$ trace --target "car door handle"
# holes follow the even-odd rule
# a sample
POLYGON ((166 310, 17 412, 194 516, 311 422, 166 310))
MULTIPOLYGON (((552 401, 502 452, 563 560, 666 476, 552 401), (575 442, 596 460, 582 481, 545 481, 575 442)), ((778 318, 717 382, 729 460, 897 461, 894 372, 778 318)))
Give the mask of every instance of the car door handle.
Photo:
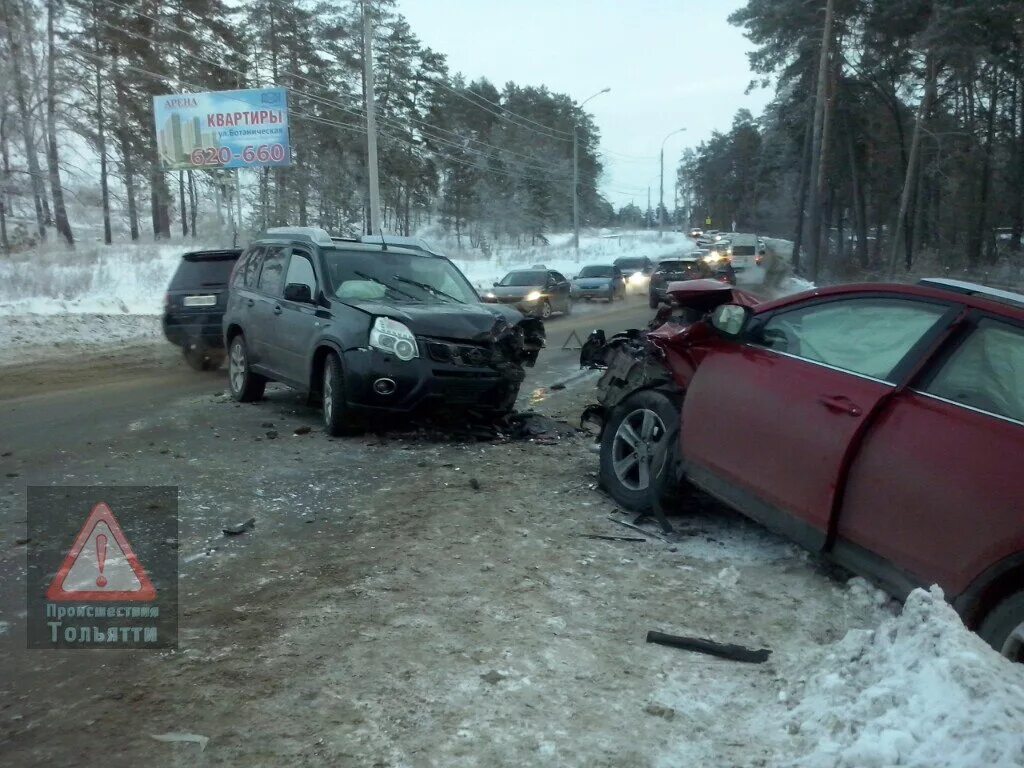
POLYGON ((276 315, 280 315, 282 312, 282 307, 279 305, 275 305, 273 312, 276 315))
POLYGON ((844 413, 854 417, 862 415, 862 409, 848 398, 841 395, 833 396, 820 396, 819 402, 830 410, 839 413, 844 413))

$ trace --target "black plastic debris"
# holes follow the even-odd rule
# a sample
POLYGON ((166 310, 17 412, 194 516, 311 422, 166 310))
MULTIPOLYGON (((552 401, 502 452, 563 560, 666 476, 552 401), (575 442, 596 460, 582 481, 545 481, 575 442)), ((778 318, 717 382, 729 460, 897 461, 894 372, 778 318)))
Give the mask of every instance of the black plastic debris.
POLYGON ((248 531, 254 529, 256 522, 256 518, 250 518, 242 523, 222 528, 223 534, 227 536, 235 536, 243 534, 248 531))
POLYGON ((732 644, 724 644, 705 639, 670 635, 652 629, 647 635, 646 642, 702 653, 730 660, 747 663, 762 663, 768 660, 772 650, 766 649, 752 649, 732 644))

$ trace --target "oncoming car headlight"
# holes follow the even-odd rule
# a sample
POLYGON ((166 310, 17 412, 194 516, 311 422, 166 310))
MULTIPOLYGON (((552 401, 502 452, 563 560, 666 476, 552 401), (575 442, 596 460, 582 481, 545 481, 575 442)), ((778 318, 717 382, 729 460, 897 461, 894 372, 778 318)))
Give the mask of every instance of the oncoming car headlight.
POLYGON ((418 347, 414 336, 407 326, 402 323, 386 317, 377 317, 370 333, 370 346, 393 354, 399 359, 405 361, 418 357, 418 347))
POLYGON ((637 271, 632 274, 629 278, 629 282, 635 285, 640 284, 645 280, 647 276, 641 271, 637 271))
POLYGON ((538 301, 541 297, 541 292, 535 290, 527 294, 524 301, 530 302, 538 301))

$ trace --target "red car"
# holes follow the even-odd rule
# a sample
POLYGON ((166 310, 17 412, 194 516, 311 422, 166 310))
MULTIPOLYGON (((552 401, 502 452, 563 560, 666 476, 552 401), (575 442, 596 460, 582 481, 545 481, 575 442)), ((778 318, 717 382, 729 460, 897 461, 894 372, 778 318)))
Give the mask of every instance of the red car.
POLYGON ((710 279, 669 286, 677 314, 648 333, 630 332, 607 341, 596 331, 580 361, 607 368, 599 386, 603 403, 588 409, 602 420, 600 476, 603 486, 623 505, 642 511, 680 503, 680 491, 691 483, 753 519, 873 580, 901 599, 915 587, 939 584, 967 624, 1006 656, 1024 662, 1024 295, 938 278, 915 285, 859 284, 824 288, 767 303, 710 279))

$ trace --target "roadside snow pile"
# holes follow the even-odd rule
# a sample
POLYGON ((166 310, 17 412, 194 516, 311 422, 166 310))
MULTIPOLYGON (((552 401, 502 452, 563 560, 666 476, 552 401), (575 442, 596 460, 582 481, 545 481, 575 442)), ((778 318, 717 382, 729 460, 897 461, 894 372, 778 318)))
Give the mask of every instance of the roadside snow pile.
POLYGON ((52 358, 55 350, 65 353, 86 353, 105 348, 150 342, 162 337, 161 323, 158 316, 121 314, 113 315, 75 313, 58 317, 42 314, 0 315, 0 365, 21 364, 52 358))
POLYGON ((975 634, 968 632, 936 586, 930 592, 915 590, 907 600, 901 615, 885 621, 877 630, 853 630, 823 659, 823 669, 809 678, 799 704, 789 713, 790 732, 797 732, 810 750, 792 763, 803 768, 871 768, 894 765, 927 767, 1024 766, 1024 665, 1015 665, 997 654, 975 634))
POLYGON ((0 315, 57 314, 131 314, 156 315, 161 312, 163 294, 184 251, 214 247, 187 241, 148 244, 80 247, 72 251, 56 247, 34 251, 0 263, 0 315))

